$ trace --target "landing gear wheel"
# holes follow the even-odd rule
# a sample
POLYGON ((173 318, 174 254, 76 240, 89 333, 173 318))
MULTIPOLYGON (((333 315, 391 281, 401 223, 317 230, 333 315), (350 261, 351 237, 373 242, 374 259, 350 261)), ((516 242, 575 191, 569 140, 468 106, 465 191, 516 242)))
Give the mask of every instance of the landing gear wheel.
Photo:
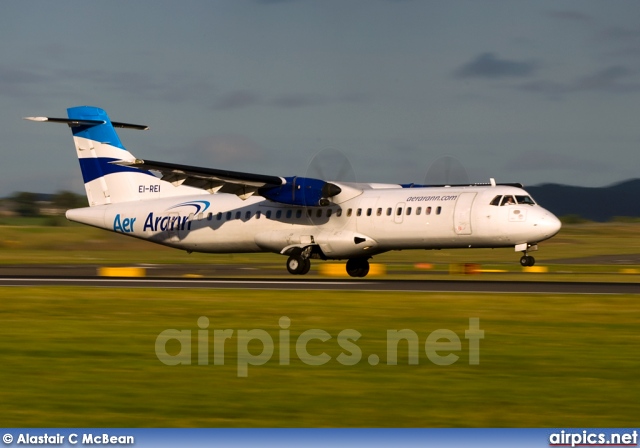
POLYGON ((347 273, 352 277, 364 277, 368 274, 369 270, 369 262, 365 259, 351 259, 347 261, 346 267, 347 273))
MULTIPOLYGON (((305 260, 298 255, 291 255, 287 261, 287 269, 291 274, 296 275, 301 275, 303 272, 306 266, 305 260)), ((307 261, 310 268, 310 263, 307 259, 307 261)))
POLYGON ((532 256, 523 255, 520 260, 520 262, 521 266, 525 267, 529 267, 534 265, 535 263, 535 258, 532 256))
POLYGON ((304 264, 303 268, 299 274, 300 275, 306 275, 309 271, 311 267, 311 263, 310 259, 307 258, 302 260, 304 264))
POLYGON ((311 262, 309 258, 303 258, 301 253, 293 253, 287 261, 287 269, 291 274, 296 275, 304 275, 308 273, 311 266, 311 262))

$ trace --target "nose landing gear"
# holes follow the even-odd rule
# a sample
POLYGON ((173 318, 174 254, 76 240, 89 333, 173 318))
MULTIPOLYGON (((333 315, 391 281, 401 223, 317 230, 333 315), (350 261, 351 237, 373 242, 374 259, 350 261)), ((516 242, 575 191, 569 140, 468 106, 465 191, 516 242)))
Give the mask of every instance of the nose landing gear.
POLYGON ((520 259, 520 264, 524 267, 529 267, 535 265, 535 257, 528 255, 528 251, 535 251, 539 249, 536 243, 528 244, 530 243, 524 243, 515 246, 515 251, 520 251, 524 254, 520 259))
POLYGON ((526 253, 525 251, 525 255, 522 256, 520 260, 520 262, 521 266, 525 267, 529 267, 534 265, 535 263, 535 258, 532 256, 526 255, 526 253))
POLYGON ((536 263, 536 259, 532 257, 532 256, 528 253, 538 249, 538 245, 535 243, 525 243, 516 245, 516 251, 522 252, 522 258, 520 258, 520 265, 525 267, 532 266, 536 263))

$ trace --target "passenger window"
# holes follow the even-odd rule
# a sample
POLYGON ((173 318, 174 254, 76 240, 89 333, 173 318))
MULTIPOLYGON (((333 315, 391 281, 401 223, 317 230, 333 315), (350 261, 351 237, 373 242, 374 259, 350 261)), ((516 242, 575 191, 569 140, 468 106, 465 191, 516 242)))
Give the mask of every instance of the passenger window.
POLYGON ((387 209, 387 213, 386 211, 387 216, 391 216, 392 212, 392 208, 390 207, 388 208, 387 209))
POLYGON ((347 211, 347 217, 351 217, 352 213, 352 209, 350 207, 347 211))
POLYGON ((326 217, 329 218, 331 217, 332 213, 332 209, 327 209, 326 213, 326 217))
POLYGON ((302 214, 302 210, 297 210, 296 213, 296 218, 301 218, 302 214))
POLYGON ((406 214, 407 216, 411 215, 412 211, 412 207, 407 207, 406 212, 406 214))
POLYGON ((207 216, 207 220, 210 221, 213 219, 213 213, 210 212, 207 216))
POLYGON ((255 217, 256 219, 260 219, 261 215, 261 212, 259 211, 257 211, 255 217))
POLYGON ((339 217, 343 216, 342 215, 342 209, 338 209, 336 212, 336 216, 339 217))
POLYGON ((287 210, 286 214, 286 218, 289 219, 292 217, 292 210, 287 210))
POLYGON ((436 210, 436 214, 439 215, 441 214, 442 207, 440 206, 438 206, 436 210))
POLYGON ((417 207, 416 211, 416 215, 421 215, 422 207, 417 207))
POLYGON ((271 214, 272 214, 271 210, 268 210, 266 213, 266 218, 269 219, 271 218, 271 214))
POLYGON ((377 216, 381 216, 382 214, 382 208, 378 208, 377 211, 377 216))
POLYGON ((276 219, 280 219, 282 215, 282 211, 280 210, 279 209, 276 213, 276 219))
POLYGON ((219 222, 221 220, 223 215, 222 212, 219 212, 216 217, 216 218, 219 222))
POLYGON ((373 209, 369 208, 367 210, 367 216, 371 216, 372 212, 372 210, 373 209))
POLYGON ((227 212, 226 216, 226 220, 231 220, 232 216, 232 212, 227 212))
POLYGON ((362 209, 360 208, 358 208, 356 214, 356 216, 359 216, 357 217, 361 216, 362 212, 362 209))
POLYGON ((310 219, 311 218, 313 213, 311 209, 307 209, 307 215, 310 219))
POLYGON ((237 211, 235 215, 235 219, 240 219, 241 217, 241 212, 239 211, 237 211))
POLYGON ((398 207, 396 213, 397 217, 398 216, 402 215, 402 211, 403 211, 402 207, 398 207))
POLYGON ((490 203, 490 205, 494 206, 498 206, 500 204, 500 200, 502 196, 499 195, 494 198, 493 199, 490 203))

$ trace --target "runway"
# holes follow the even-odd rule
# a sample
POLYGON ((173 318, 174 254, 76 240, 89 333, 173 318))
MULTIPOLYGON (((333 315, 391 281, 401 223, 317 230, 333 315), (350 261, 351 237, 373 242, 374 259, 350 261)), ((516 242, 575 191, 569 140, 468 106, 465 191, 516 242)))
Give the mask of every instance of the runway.
POLYGON ((299 279, 266 279, 252 278, 232 279, 210 278, 195 279, 171 278, 124 278, 29 276, 2 276, 0 280, 0 286, 67 286, 100 287, 213 289, 330 291, 421 292, 452 292, 501 294, 506 293, 585 294, 640 294, 640 283, 555 282, 521 281, 439 280, 381 280, 349 279, 345 280, 299 279))

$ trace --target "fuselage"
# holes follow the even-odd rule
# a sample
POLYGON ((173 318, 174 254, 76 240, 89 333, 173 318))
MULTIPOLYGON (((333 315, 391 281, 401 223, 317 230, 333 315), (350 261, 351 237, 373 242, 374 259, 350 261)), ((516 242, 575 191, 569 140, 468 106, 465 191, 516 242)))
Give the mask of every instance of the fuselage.
POLYGON ((534 244, 552 237, 560 230, 560 222, 553 214, 533 202, 525 190, 510 186, 487 186, 403 188, 399 187, 364 189, 361 194, 337 204, 321 207, 298 207, 274 202, 259 196, 253 196, 245 200, 230 194, 207 194, 111 204, 67 211, 67 217, 71 220, 187 251, 216 253, 265 252, 285 253, 289 248, 315 246, 321 250, 322 258, 335 259, 366 257, 392 250, 421 249, 512 247, 525 244, 534 244), (514 204, 506 204, 507 197, 514 198, 514 204))
POLYGON ((555 235, 560 230, 560 220, 535 203, 520 184, 497 184, 493 179, 485 185, 427 187, 414 185, 349 183, 300 176, 283 177, 177 164, 137 158, 123 146, 114 127, 143 130, 148 126, 111 121, 105 110, 91 106, 78 106, 67 109, 68 118, 42 117, 25 117, 32 121, 65 124, 70 127, 90 207, 70 210, 65 214, 70 220, 187 251, 215 253, 272 252, 288 256, 287 269, 294 276, 309 273, 312 259, 347 259, 346 272, 353 277, 365 277, 369 271, 368 259, 377 254, 393 250, 424 249, 513 247, 522 253, 521 266, 533 266, 535 259, 527 253, 537 249, 537 243, 555 235))

